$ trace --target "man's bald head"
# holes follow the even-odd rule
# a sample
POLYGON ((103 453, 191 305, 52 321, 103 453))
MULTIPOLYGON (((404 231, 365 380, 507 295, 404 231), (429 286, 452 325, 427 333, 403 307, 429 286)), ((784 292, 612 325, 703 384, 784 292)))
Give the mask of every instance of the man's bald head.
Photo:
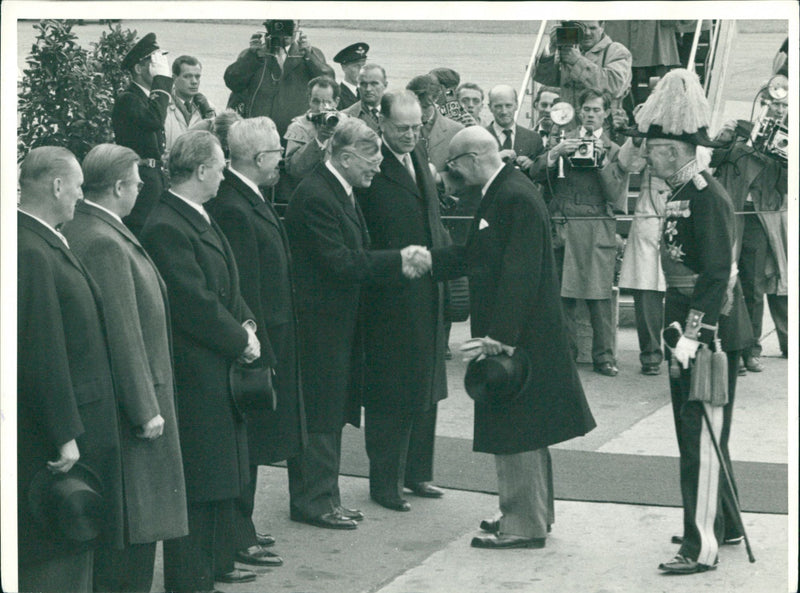
POLYGON ((468 185, 484 185, 499 167, 503 165, 495 137, 487 130, 480 126, 472 126, 463 129, 453 136, 449 145, 449 151, 448 168, 453 176, 468 185))
POLYGON ((81 168, 76 158, 70 151, 62 147, 48 146, 32 149, 20 165, 19 175, 20 197, 20 207, 44 220, 54 226, 70 220, 73 216, 75 203, 82 198, 82 186, 83 178, 81 168))
POLYGON ((465 152, 475 152, 479 154, 483 154, 489 152, 497 153, 497 142, 493 135, 487 130, 481 126, 471 126, 461 130, 452 137, 449 147, 449 158, 465 152))

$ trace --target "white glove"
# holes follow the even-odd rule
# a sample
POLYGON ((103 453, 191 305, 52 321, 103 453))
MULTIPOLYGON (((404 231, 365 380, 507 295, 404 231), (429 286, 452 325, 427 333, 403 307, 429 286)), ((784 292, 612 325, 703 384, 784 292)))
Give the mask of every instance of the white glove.
POLYGON ((697 350, 700 345, 699 341, 681 336, 672 352, 674 356, 679 362, 684 369, 688 369, 690 360, 695 358, 697 350))

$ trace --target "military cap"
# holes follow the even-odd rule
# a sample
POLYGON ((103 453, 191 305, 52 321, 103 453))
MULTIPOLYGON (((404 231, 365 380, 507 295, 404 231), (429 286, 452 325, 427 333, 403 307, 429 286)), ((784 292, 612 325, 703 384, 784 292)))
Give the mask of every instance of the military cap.
POLYGON ((357 42, 342 49, 333 57, 333 61, 342 65, 358 61, 367 59, 367 53, 369 49, 369 45, 363 42, 357 42))
POLYGON ((155 33, 149 33, 141 38, 126 55, 123 60, 121 65, 123 70, 130 70, 136 64, 148 57, 159 49, 156 39, 155 33))

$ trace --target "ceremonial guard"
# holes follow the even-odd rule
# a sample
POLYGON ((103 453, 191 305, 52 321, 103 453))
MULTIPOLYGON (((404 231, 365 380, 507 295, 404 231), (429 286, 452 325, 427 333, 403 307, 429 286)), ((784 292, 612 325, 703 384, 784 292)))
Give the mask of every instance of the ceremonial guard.
POLYGON ((339 83, 340 89, 340 93, 339 108, 343 110, 349 107, 360 100, 360 94, 358 88, 358 74, 361 68, 366 64, 369 45, 363 42, 359 42, 348 46, 341 50, 334 56, 333 61, 341 66, 345 78, 339 83))

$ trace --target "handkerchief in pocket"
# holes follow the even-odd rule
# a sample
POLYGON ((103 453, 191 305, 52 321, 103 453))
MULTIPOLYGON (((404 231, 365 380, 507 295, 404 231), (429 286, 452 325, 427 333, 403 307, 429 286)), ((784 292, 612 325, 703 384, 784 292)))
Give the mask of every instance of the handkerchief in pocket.
POLYGON ((479 223, 479 230, 481 230, 488 227, 490 225, 489 224, 485 219, 481 219, 479 223))

